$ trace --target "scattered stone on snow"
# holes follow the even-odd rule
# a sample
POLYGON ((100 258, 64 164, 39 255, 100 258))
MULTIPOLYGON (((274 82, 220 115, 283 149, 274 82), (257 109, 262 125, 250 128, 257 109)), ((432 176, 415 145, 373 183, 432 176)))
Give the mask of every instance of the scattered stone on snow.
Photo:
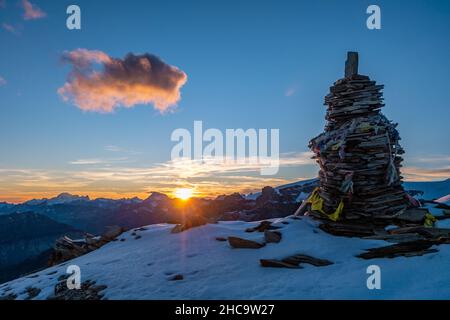
POLYGON ((27 287, 26 290, 26 292, 28 295, 26 299, 26 300, 30 300, 38 296, 41 291, 41 289, 39 288, 31 287, 27 287))
POLYGON ((374 227, 369 224, 346 223, 340 222, 334 222, 328 221, 323 223, 319 227, 320 229, 326 232, 336 236, 357 237, 364 237, 376 235, 374 227))
POLYGON ((103 298, 104 294, 99 293, 108 287, 105 285, 96 285, 96 281, 88 280, 83 282, 80 289, 69 289, 67 286, 66 280, 63 280, 56 284, 54 291, 54 294, 46 298, 49 300, 99 300, 103 298))
POLYGON ((251 240, 245 239, 237 237, 228 237, 228 241, 231 247, 236 248, 256 249, 258 249, 263 247, 266 245, 263 243, 258 242, 251 240))
POLYGON ((98 237, 88 234, 86 234, 84 239, 75 240, 65 236, 56 240, 51 257, 50 256, 49 264, 50 266, 58 264, 65 261, 73 259, 80 256, 97 249, 106 244, 110 242, 115 240, 119 235, 126 231, 124 228, 117 226, 111 226, 107 228, 105 233, 98 237))
POLYGON ((323 266, 327 266, 332 264, 334 263, 330 261, 325 259, 320 259, 307 255, 302 254, 298 254, 296 255, 290 256, 284 259, 283 260, 283 261, 294 264, 299 263, 305 263, 313 265, 317 267, 323 266))
POLYGON ((5 300, 15 300, 17 297, 17 295, 13 293, 9 293, 9 294, 1 296, 0 297, 0 301, 5 300))
POLYGON ((415 241, 419 240, 423 240, 426 238, 417 233, 394 234, 392 234, 386 233, 386 234, 364 237, 364 239, 378 240, 382 240, 393 243, 399 243, 415 241))
POLYGON ((448 205, 444 203, 438 203, 435 207, 435 208, 448 210, 450 209, 450 205, 448 205))
POLYGON ((107 242, 108 242, 114 239, 124 232, 126 231, 126 229, 122 227, 118 226, 108 226, 106 232, 101 235, 101 240, 107 242))
POLYGON ((171 231, 171 233, 177 233, 199 226, 204 225, 208 222, 207 221, 204 217, 197 215, 196 216, 192 216, 185 222, 181 224, 177 224, 171 231))
POLYGON ((438 252, 438 249, 430 249, 434 243, 430 241, 424 240, 417 240, 419 241, 414 241, 402 243, 381 247, 375 248, 371 248, 366 250, 367 252, 357 255, 357 257, 365 259, 384 258, 393 258, 401 256, 408 257, 416 256, 420 256, 425 254, 438 252))
POLYGON ((264 235, 266 243, 278 243, 280 242, 282 238, 282 234, 281 233, 277 231, 273 231, 265 230, 264 233, 264 235))
POLYGON ((271 267, 294 268, 302 268, 301 263, 310 264, 317 267, 326 266, 333 264, 334 263, 330 261, 325 259, 320 259, 310 256, 302 254, 297 254, 285 258, 281 260, 273 259, 261 259, 260 264, 264 267, 271 267))
POLYGON ((261 266, 266 267, 285 268, 291 268, 295 269, 304 268, 298 265, 295 265, 285 262, 281 260, 269 259, 260 259, 260 262, 261 266))
POLYGON ((177 274, 169 278, 169 281, 176 281, 183 280, 184 278, 184 276, 180 274, 177 274))
POLYGON ((410 208, 405 210, 397 216, 395 217, 397 220, 415 223, 419 223, 421 224, 423 223, 425 219, 427 214, 429 214, 429 213, 428 209, 424 208, 410 208))
POLYGON ((255 231, 259 232, 263 232, 266 230, 274 230, 279 229, 282 227, 273 226, 271 221, 261 221, 257 226, 249 228, 246 229, 245 232, 255 232, 255 231))

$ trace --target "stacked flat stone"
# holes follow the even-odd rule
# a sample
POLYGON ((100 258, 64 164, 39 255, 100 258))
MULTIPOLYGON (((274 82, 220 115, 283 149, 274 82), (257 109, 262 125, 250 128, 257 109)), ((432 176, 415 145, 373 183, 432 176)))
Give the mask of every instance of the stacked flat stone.
POLYGON ((332 213, 343 200, 344 208, 340 219, 352 219, 364 216, 376 218, 390 218, 402 212, 408 205, 408 198, 402 186, 400 171, 402 159, 400 155, 405 152, 399 144, 400 137, 396 128, 397 124, 390 122, 379 110, 384 107, 382 90, 384 86, 378 85, 366 76, 358 74, 358 54, 354 52, 349 52, 346 64, 345 78, 336 81, 325 98, 325 103, 328 107, 326 117, 327 123, 324 132, 311 140, 309 146, 315 154, 315 158, 320 166, 319 176, 320 182, 319 193, 324 205, 323 210, 327 213, 332 213))

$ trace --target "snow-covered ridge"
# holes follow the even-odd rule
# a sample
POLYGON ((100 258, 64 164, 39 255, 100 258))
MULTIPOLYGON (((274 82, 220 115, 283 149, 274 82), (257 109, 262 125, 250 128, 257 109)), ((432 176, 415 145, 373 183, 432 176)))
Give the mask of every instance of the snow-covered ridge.
POLYGON ((435 181, 419 182, 407 181, 403 183, 405 190, 419 190, 425 193, 421 196, 425 199, 433 200, 440 198, 444 196, 450 195, 450 178, 442 181, 435 181))
MULTIPOLYGON (((318 183, 318 178, 313 178, 315 179, 311 179, 303 180, 287 184, 278 186, 274 188, 277 193, 280 194, 280 190, 297 187, 302 187, 310 185, 314 185, 318 183)), ((250 193, 245 195, 244 197, 249 200, 256 200, 261 194, 261 192, 257 192, 253 193, 250 193)), ((300 199, 303 200, 303 197, 300 199)))
MULTIPOLYGON (((403 182, 403 185, 406 190, 415 190, 422 191, 423 193, 422 197, 430 200, 439 199, 440 202, 448 202, 450 198, 450 178, 442 181, 433 181, 419 182, 409 181, 403 182)), ((314 178, 300 181, 275 187, 274 189, 279 192, 284 189, 291 188, 299 187, 304 187, 310 185, 314 185, 318 183, 318 179, 314 178)), ((246 194, 245 198, 250 200, 254 200, 261 195, 261 192, 246 194)), ((304 199, 305 195, 299 194, 299 201, 304 199)))
POLYGON ((66 274, 67 265, 77 265, 81 268, 81 281, 92 280, 107 287, 102 292, 107 299, 381 299, 450 299, 450 292, 448 267, 450 263, 450 245, 439 246, 438 252, 418 257, 365 260, 355 257, 369 248, 387 245, 386 241, 332 236, 319 229, 317 222, 307 217, 300 220, 288 217, 281 219, 273 219, 273 225, 280 227, 282 238, 280 243, 270 243, 259 249, 232 249, 228 243, 215 239, 221 237, 235 236, 262 242, 264 235, 258 232, 244 232, 247 228, 256 226, 259 222, 246 222, 236 221, 205 225, 174 234, 170 232, 173 226, 169 224, 151 225, 138 230, 132 230, 119 236, 118 240, 88 254, 62 264, 4 284, 0 286, 0 295, 15 295, 17 299, 27 299, 31 288, 38 293, 33 299, 46 299, 52 296, 59 277, 66 274), (300 253, 332 261, 332 265, 324 267, 305 265, 303 269, 262 268, 258 259, 278 259, 300 253), (377 264, 382 270, 382 290, 367 290, 367 266, 377 264), (174 282, 175 275, 181 275, 182 279, 174 282))
POLYGON ((41 199, 35 199, 27 201, 23 204, 30 205, 36 205, 43 204, 52 205, 69 203, 75 201, 88 201, 90 200, 89 196, 85 196, 73 195, 69 193, 62 193, 57 196, 49 199, 45 198, 41 199))

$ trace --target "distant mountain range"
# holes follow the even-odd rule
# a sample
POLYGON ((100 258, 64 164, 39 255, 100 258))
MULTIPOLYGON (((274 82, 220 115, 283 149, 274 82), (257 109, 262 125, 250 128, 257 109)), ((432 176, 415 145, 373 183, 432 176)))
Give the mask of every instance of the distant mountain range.
MULTIPOLYGON (((128 229, 158 223, 181 223, 185 217, 200 217, 210 222, 233 220, 254 221, 287 216, 295 212, 299 204, 317 185, 317 178, 275 187, 264 187, 261 192, 245 195, 237 193, 220 196, 214 199, 192 198, 187 202, 171 198, 164 194, 155 192, 143 200, 138 198, 113 200, 103 198, 91 199, 87 196, 81 196, 64 193, 49 199, 34 199, 20 204, 0 203, 0 283, 45 266, 47 261, 46 256, 57 238, 66 235, 73 237, 80 237, 86 232, 96 235, 104 233, 108 226, 116 225, 128 229)), ((404 182, 406 190, 414 190, 423 192, 419 197, 432 200, 437 198, 448 199, 450 192, 450 179, 434 182, 404 182)))

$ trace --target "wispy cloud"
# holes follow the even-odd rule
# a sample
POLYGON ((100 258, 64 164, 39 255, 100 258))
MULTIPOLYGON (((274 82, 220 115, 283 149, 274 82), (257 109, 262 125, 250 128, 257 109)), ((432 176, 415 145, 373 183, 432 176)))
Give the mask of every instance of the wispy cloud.
POLYGON ((24 10, 23 16, 24 20, 31 20, 40 19, 46 17, 47 15, 45 12, 36 5, 27 0, 22 0, 21 4, 24 10))
POLYGON ((2 23, 2 28, 7 31, 15 35, 19 35, 20 34, 19 27, 17 27, 7 23, 2 23))
POLYGON ((80 159, 74 160, 69 162, 69 164, 76 165, 100 165, 113 164, 126 162, 130 162, 130 159, 126 157, 121 157, 123 158, 104 159, 98 158, 84 159, 80 159))
POLYGON ((286 97, 290 97, 296 94, 298 89, 297 85, 293 85, 293 86, 288 87, 286 90, 284 94, 286 97))
POLYGON ((71 102, 81 109, 87 111, 93 111, 106 113, 111 112, 118 107, 130 108, 138 104, 153 104, 155 108, 161 112, 169 111, 180 99, 180 89, 187 80, 187 76, 184 72, 173 66, 167 64, 154 55, 148 53, 141 55, 127 54, 123 59, 110 57, 106 53, 96 50, 79 49, 63 53, 63 61, 72 65, 72 69, 64 86, 58 89, 58 92, 63 99, 71 102))
POLYGON ((111 152, 121 153, 133 155, 141 154, 141 152, 127 149, 119 146, 113 145, 108 145, 104 147, 104 150, 111 152))
POLYGON ((416 156, 408 157, 405 162, 406 163, 405 167, 401 169, 401 171, 406 180, 420 181, 437 180, 441 180, 445 179, 450 178, 450 156, 446 154, 426 154, 416 156))
POLYGON ((125 150, 115 145, 108 145, 103 148, 107 151, 114 152, 122 152, 125 150))
POLYGON ((103 160, 99 159, 78 159, 76 160, 70 161, 69 164, 76 165, 87 165, 102 164, 104 163, 103 160))
POLYGON ((1 75, 0 77, 0 86, 3 86, 7 84, 7 82, 1 75))
POLYGON ((425 181, 438 180, 442 180, 450 178, 450 166, 446 166, 448 167, 444 167, 432 169, 415 167, 406 167, 401 170, 402 174, 405 178, 405 180, 416 181, 425 181))
POLYGON ((5 8, 6 6, 6 0, 0 0, 0 8, 5 8))
POLYGON ((415 162, 426 163, 432 163, 441 162, 445 162, 450 164, 450 155, 427 155, 425 156, 421 156, 413 157, 411 160, 415 162))

